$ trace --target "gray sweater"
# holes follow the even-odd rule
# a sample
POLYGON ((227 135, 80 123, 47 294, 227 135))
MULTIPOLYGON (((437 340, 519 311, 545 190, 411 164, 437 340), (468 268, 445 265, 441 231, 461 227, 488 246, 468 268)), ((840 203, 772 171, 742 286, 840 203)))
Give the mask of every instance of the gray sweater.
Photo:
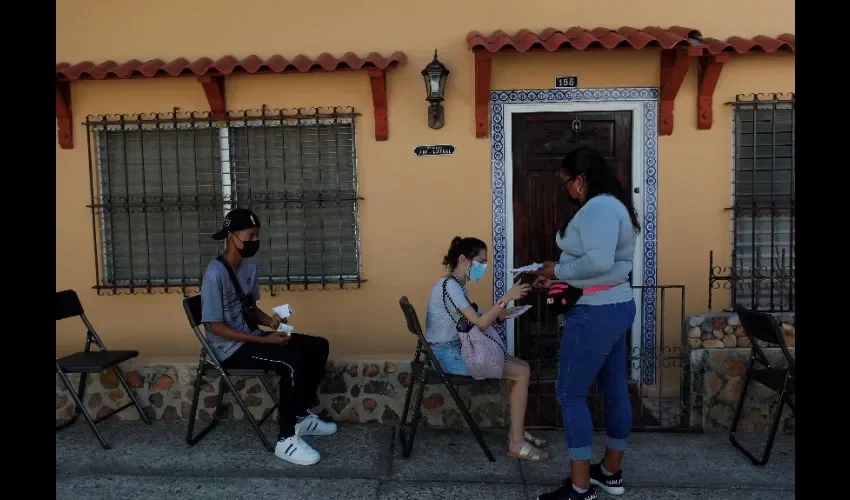
POLYGON ((632 291, 628 279, 632 266, 636 237, 628 211, 624 205, 611 195, 599 195, 588 201, 576 214, 570 222, 562 239, 559 231, 556 236, 556 243, 562 251, 559 261, 555 267, 555 274, 558 279, 580 288, 602 285, 618 285, 611 289, 582 296, 576 304, 583 305, 600 305, 626 302, 633 299, 632 291))

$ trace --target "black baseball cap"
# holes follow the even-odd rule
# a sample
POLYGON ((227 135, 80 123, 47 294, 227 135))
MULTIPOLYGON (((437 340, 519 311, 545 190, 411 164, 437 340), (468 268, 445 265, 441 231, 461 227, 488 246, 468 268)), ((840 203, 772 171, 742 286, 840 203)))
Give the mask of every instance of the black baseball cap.
POLYGON ((253 211, 243 208, 238 208, 231 211, 225 216, 223 228, 211 236, 215 240, 222 240, 226 238, 228 233, 240 231, 256 227, 260 227, 259 219, 253 211))

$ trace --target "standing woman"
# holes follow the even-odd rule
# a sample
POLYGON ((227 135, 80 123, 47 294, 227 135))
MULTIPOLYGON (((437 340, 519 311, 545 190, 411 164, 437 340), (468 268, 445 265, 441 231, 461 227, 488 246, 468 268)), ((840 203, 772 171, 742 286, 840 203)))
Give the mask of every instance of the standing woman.
POLYGON ((559 173, 562 183, 560 188, 579 209, 556 235, 556 242, 562 252, 558 263, 547 262, 539 272, 538 284, 556 279, 586 291, 566 314, 560 349, 557 394, 562 410, 565 433, 570 459, 570 475, 558 490, 538 496, 539 500, 567 499, 580 500, 595 498, 594 485, 613 495, 623 495, 621 463, 632 423, 632 413, 627 384, 627 332, 635 319, 636 307, 629 280, 636 240, 640 227, 635 210, 628 194, 600 153, 588 147, 579 147, 565 156, 559 173), (603 395, 607 441, 605 455, 601 462, 591 466, 593 423, 587 403, 589 389, 595 380, 603 395))

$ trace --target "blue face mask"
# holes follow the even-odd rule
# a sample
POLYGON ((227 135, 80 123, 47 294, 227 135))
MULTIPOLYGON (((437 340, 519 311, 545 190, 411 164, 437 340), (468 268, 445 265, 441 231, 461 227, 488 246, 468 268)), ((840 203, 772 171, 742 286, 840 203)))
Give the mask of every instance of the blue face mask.
POLYGON ((468 275, 471 281, 476 282, 480 281, 485 275, 487 267, 486 264, 477 261, 473 261, 468 271, 468 275))

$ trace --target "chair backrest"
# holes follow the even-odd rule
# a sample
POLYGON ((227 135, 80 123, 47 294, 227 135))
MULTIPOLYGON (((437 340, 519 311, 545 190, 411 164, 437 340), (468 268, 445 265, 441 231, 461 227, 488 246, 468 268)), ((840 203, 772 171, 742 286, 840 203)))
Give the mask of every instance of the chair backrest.
POLYGON ((418 337, 418 342, 416 354, 414 360, 418 359, 418 353, 424 350, 426 357, 426 362, 430 362, 435 369, 440 373, 445 373, 439 362, 434 355, 430 345, 426 339, 423 332, 415 309, 406 296, 400 298, 399 303, 405 317, 409 331, 418 337))
POLYGON ((57 321, 76 316, 82 316, 84 312, 83 308, 75 291, 73 290, 66 290, 62 291, 56 292, 55 299, 55 309, 56 321, 57 321))
POLYGON ((215 364, 219 362, 206 340, 204 331, 202 331, 202 302, 200 294, 195 296, 188 297, 183 300, 183 308, 190 325, 195 335, 205 351, 215 364))
POLYGON ((415 309, 409 301, 407 297, 403 296, 399 301, 400 306, 406 319, 408 329, 410 332, 418 337, 423 337, 422 329, 415 309))
POLYGON ((754 351, 758 352, 764 363, 769 365, 766 357, 758 345, 757 340, 777 345, 779 346, 790 366, 794 367, 794 359, 787 347, 782 331, 781 326, 777 318, 770 314, 749 309, 737 303, 734 309, 740 318, 743 329, 750 340, 754 351))
POLYGON ((79 317, 87 329, 85 352, 89 351, 92 342, 96 344, 100 350, 105 351, 107 350, 104 344, 96 332, 93 326, 88 320, 78 296, 74 290, 67 290, 56 292, 55 299, 55 311, 56 321, 60 321, 68 318, 79 317))

